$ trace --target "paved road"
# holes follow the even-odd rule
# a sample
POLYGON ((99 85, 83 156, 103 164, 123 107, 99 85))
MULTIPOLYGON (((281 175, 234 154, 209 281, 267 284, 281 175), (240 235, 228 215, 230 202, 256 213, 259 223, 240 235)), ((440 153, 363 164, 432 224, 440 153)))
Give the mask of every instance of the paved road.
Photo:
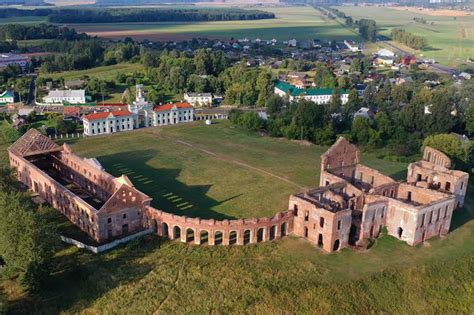
POLYGON ((37 76, 35 75, 33 75, 31 81, 29 90, 28 99, 26 103, 28 105, 33 106, 35 105, 36 97, 36 82, 37 76))
MULTIPOLYGON (((451 75, 455 74, 459 74, 459 71, 454 68, 438 64, 430 64, 429 66, 441 72, 446 73, 451 75)), ((411 55, 411 53, 402 49, 387 41, 381 41, 385 44, 393 49, 399 53, 405 54, 407 55, 411 55)), ((423 59, 419 58, 417 58, 418 63, 419 62, 423 62, 423 59)))

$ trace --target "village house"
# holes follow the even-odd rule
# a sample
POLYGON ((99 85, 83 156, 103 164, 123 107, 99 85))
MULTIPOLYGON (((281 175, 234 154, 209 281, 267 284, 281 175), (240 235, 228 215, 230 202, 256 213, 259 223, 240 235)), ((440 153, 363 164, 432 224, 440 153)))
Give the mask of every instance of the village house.
POLYGON ((213 95, 210 93, 195 93, 187 92, 185 93, 184 94, 184 100, 189 103, 196 107, 203 106, 211 106, 213 102, 213 95))
POLYGON ((64 104, 66 103, 71 104, 85 104, 86 102, 85 90, 61 90, 55 89, 57 90, 51 90, 46 97, 42 98, 44 102, 50 104, 64 104))
POLYGON ((361 51, 360 46, 358 44, 351 40, 344 40, 344 43, 348 49, 352 52, 357 52, 361 51))
POLYGON ((74 154, 68 144, 58 145, 35 129, 30 129, 8 149, 10 165, 16 171, 18 179, 30 189, 33 194, 41 198, 57 209, 75 225, 90 236, 95 242, 101 243, 133 234, 146 228, 145 221, 145 208, 150 204, 151 198, 136 189, 126 175, 115 177, 107 173, 96 159, 85 159, 74 154))
POLYGON ((376 57, 375 62, 377 65, 387 66, 391 66, 394 64, 395 54, 395 53, 387 49, 381 49, 376 53, 376 57))
POLYGON ((82 118, 84 129, 84 135, 91 136, 109 134, 117 132, 133 130, 135 124, 133 115, 130 111, 126 110, 118 110, 114 111, 96 112, 82 116, 82 118))
POLYGON ((159 126, 189 122, 194 121, 194 111, 193 106, 189 103, 181 102, 183 103, 165 104, 167 105, 158 106, 153 109, 153 116, 152 118, 153 126, 159 126))

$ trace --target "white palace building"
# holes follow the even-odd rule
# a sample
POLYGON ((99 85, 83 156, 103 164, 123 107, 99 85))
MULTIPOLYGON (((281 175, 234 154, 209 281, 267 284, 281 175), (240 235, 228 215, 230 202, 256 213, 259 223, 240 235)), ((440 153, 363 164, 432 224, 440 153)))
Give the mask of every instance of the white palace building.
POLYGON ((117 110, 115 111, 103 112, 99 112, 93 113, 86 115, 82 118, 84 127, 84 134, 88 136, 100 135, 113 133, 123 131, 134 130, 134 118, 131 112, 127 110, 117 110))
POLYGON ((121 109, 113 111, 96 112, 82 116, 84 127, 84 135, 89 136, 109 134, 117 132, 133 130, 141 127, 160 126, 177 124, 194 121, 194 110, 192 105, 184 102, 180 103, 169 104, 153 107, 153 105, 147 102, 144 95, 142 85, 137 85, 136 94, 136 100, 125 110, 121 109))

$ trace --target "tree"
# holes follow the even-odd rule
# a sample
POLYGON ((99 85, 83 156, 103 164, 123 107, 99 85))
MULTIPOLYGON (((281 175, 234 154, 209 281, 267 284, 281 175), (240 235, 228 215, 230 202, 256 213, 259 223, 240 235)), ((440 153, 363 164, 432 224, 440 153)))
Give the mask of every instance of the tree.
POLYGON ((274 94, 267 99, 266 104, 266 110, 269 115, 274 115, 280 113, 284 107, 288 105, 286 99, 282 98, 281 96, 274 94))
POLYGON ((451 113, 453 109, 451 100, 447 90, 441 89, 434 94, 432 98, 432 103, 429 109, 430 109, 431 115, 430 113, 425 121, 425 131, 430 134, 441 133, 445 133, 451 131, 455 123, 454 117, 451 113))
POLYGON ((469 106, 466 115, 466 130, 469 134, 473 135, 474 133, 474 104, 473 104, 469 106))
POLYGON ((259 75, 258 76, 256 83, 256 88, 258 92, 257 106, 263 107, 264 106, 266 101, 269 97, 273 95, 273 85, 272 76, 270 72, 268 71, 261 71, 259 75))
POLYGON ((342 102, 341 101, 341 97, 339 89, 335 88, 337 89, 333 89, 333 92, 330 103, 329 104, 329 112, 332 113, 340 113, 341 111, 342 102))
POLYGON ((11 172, 3 170, 0 173, 0 187, 7 187, 7 189, 0 190, 0 216, 3 218, 0 221, 0 249, 1 257, 5 263, 5 273, 11 277, 18 276, 19 282, 25 287, 29 289, 38 289, 50 272, 51 260, 56 247, 58 238, 55 230, 51 223, 47 220, 47 210, 42 208, 38 208, 33 204, 28 196, 14 189, 10 186, 11 178, 11 172))
POLYGON ((349 116, 353 114, 358 111, 361 107, 361 101, 356 90, 355 89, 351 89, 348 96, 348 100, 344 105, 343 109, 346 116, 349 116))
POLYGON ((353 122, 351 132, 351 134, 356 143, 363 144, 367 144, 369 141, 371 137, 371 133, 372 129, 368 120, 368 119, 361 117, 356 117, 353 122))

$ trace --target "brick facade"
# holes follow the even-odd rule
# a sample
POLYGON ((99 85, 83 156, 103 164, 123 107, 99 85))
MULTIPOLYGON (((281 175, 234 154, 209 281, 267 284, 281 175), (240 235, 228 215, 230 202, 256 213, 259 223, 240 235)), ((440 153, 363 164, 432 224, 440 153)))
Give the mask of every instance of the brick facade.
POLYGON ((463 205, 468 181, 468 173, 449 169, 452 163, 446 155, 432 148, 425 148, 422 161, 410 164, 408 168, 407 183, 398 182, 372 168, 360 164, 360 151, 344 138, 340 138, 321 158, 321 166, 320 187, 310 191, 290 196, 289 208, 295 212, 294 227, 294 234, 304 238, 330 252, 349 246, 366 246, 369 239, 378 237, 385 226, 389 234, 413 246, 435 236, 446 235, 449 231, 452 215, 455 208, 463 205))

